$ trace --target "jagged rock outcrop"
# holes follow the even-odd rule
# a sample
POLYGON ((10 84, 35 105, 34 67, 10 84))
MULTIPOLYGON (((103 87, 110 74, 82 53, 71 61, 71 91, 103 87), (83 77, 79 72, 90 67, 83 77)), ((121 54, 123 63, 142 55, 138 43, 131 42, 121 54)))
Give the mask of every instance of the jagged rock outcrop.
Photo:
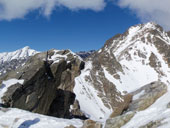
POLYGON ((80 106, 78 100, 74 100, 73 106, 72 104, 70 107, 70 111, 72 114, 73 116, 74 114, 74 118, 87 119, 84 115, 84 113, 80 110, 80 106))
POLYGON ((138 127, 141 128, 157 128, 164 124, 167 124, 165 123, 160 122, 163 120, 158 120, 156 121, 152 121, 147 124, 143 126, 138 127))
POLYGON ((129 104, 131 104, 132 99, 133 95, 132 94, 128 94, 124 96, 124 102, 125 100, 124 104, 121 105, 115 108, 113 112, 110 116, 110 118, 113 118, 120 115, 129 108, 129 104))
POLYGON ((170 103, 168 103, 167 106, 167 108, 170 108, 170 103))
POLYGON ((118 117, 108 119, 106 122, 105 128, 119 128, 127 123, 135 114, 135 112, 130 112, 123 115, 119 116, 116 116, 118 117))
MULTIPOLYGON (((25 80, 24 81, 23 85, 18 83, 9 87, 2 98, 3 104, 8 107, 13 107, 22 109, 37 113, 48 115, 65 118, 70 118, 75 116, 70 113, 70 106, 74 104, 75 98, 75 94, 73 93, 74 83, 74 78, 80 74, 80 70, 84 68, 84 62, 77 56, 68 50, 59 51, 57 50, 50 50, 50 51, 42 53, 37 54, 29 59, 25 65, 19 69, 18 68, 15 72, 11 72, 1 79, 4 81, 13 78, 21 80, 25 80)), ((78 116, 84 116, 82 115, 75 115, 78 116)))
POLYGON ((64 127, 66 128, 77 128, 75 126, 71 125, 69 126, 64 127))
POLYGON ((85 120, 83 125, 82 128, 102 128, 102 124, 98 122, 91 120, 85 120))
MULTIPOLYGON (((120 115, 116 117, 114 117, 110 116, 110 117, 106 122, 105 128, 120 128, 120 127, 125 125, 135 114, 137 111, 141 111, 146 109, 150 106, 159 98, 167 92, 167 85, 164 84, 164 83, 157 81, 159 82, 153 82, 147 85, 146 85, 139 89, 134 92, 131 93, 132 96, 133 94, 133 99, 132 101, 124 112, 120 115)), ((150 126, 156 126, 158 125, 158 121, 155 121, 155 123, 153 122, 151 122, 140 128, 148 128, 150 126)), ((159 123, 160 125, 160 122, 159 123)))
POLYGON ((139 89, 134 92, 130 93, 134 96, 133 99, 132 103, 129 104, 128 112, 129 111, 139 111, 144 110, 154 103, 155 101, 167 92, 167 85, 163 84, 165 83, 159 82, 153 82, 149 84, 144 86, 143 87, 139 89))

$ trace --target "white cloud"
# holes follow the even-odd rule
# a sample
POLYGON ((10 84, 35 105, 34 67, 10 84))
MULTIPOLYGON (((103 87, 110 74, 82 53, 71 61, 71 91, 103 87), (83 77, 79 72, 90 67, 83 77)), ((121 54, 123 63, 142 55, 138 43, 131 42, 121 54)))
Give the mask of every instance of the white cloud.
POLYGON ((159 24, 163 26, 166 29, 170 29, 170 0, 119 0, 119 5, 122 7, 127 7, 133 11, 135 13, 136 13, 139 18, 144 22, 150 21, 154 21, 159 24))
POLYGON ((41 10, 41 11, 45 16, 49 16, 56 7, 63 6, 68 8, 72 10, 86 9, 90 9, 95 11, 99 11, 103 9, 105 6, 105 1, 103 0, 0 0, 0 20, 10 20, 18 18, 22 18, 26 15, 31 11, 36 10, 36 9, 41 10))

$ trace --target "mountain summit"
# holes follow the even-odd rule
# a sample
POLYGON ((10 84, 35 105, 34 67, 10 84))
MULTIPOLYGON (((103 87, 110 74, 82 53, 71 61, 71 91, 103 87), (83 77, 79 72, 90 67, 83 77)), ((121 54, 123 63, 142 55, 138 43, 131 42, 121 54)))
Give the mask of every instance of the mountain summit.
POLYGON ((15 69, 20 66, 26 62, 26 59, 27 61, 29 57, 34 55, 39 52, 32 49, 28 46, 27 46, 23 48, 15 51, 13 52, 8 52, 0 53, 0 76, 5 74, 5 73, 15 69))
POLYGON ((15 59, 17 60, 20 59, 28 58, 27 57, 35 55, 37 52, 38 54, 38 52, 32 49, 31 50, 29 46, 27 46, 23 48, 15 51, 13 52, 8 52, 0 53, 0 64, 1 64, 8 61, 8 62, 15 59))

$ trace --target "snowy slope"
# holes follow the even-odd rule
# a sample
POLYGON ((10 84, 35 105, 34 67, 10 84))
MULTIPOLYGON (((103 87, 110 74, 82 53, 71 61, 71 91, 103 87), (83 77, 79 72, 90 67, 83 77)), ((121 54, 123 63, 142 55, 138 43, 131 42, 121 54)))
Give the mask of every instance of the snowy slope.
POLYGON ((158 29, 154 23, 148 23, 144 25, 140 25, 133 27, 131 27, 128 31, 128 35, 117 39, 118 40, 113 40, 113 42, 109 48, 104 48, 109 52, 113 52, 113 53, 118 61, 122 66, 124 72, 120 72, 118 73, 120 76, 120 80, 115 80, 116 85, 119 90, 122 91, 126 91, 130 92, 135 90, 142 86, 147 84, 151 82, 159 80, 168 84, 170 83, 170 68, 169 68, 167 63, 164 59, 164 55, 160 53, 158 48, 154 45, 155 37, 156 35, 152 34, 151 31, 154 30, 158 31, 159 35, 159 39, 164 40, 164 43, 170 45, 170 39, 166 32, 163 31, 163 32, 158 29), (152 59, 152 55, 153 53, 156 57, 156 68, 152 67, 150 63, 151 63, 150 59, 152 59))
POLYGON ((86 62, 85 69, 82 71, 80 76, 75 79, 75 84, 76 82, 74 89, 74 93, 76 94, 76 98, 79 102, 81 110, 85 113, 88 118, 98 121, 104 121, 109 115, 112 111, 113 110, 111 110, 105 106, 101 99, 98 95, 98 91, 93 87, 89 81, 86 81, 86 76, 90 76, 90 69, 92 69, 92 64, 89 60, 89 62, 86 62))
POLYGON ((72 125, 75 126, 77 128, 78 128, 82 127, 83 123, 81 120, 75 119, 70 120, 68 119, 61 119, 42 115, 33 113, 18 109, 13 108, 9 109, 0 108, 0 128, 34 128, 66 128, 64 127, 72 125))

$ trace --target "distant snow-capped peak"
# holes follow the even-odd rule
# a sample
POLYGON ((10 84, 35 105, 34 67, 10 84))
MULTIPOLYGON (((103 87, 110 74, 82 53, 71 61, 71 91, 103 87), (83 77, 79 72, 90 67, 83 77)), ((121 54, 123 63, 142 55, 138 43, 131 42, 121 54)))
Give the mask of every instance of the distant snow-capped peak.
POLYGON ((13 52, 8 52, 0 53, 0 63, 2 63, 10 61, 15 59, 19 60, 17 59, 23 59, 28 57, 31 56, 35 55, 35 54, 39 52, 37 51, 32 49, 28 46, 27 46, 23 48, 15 51, 13 52))

